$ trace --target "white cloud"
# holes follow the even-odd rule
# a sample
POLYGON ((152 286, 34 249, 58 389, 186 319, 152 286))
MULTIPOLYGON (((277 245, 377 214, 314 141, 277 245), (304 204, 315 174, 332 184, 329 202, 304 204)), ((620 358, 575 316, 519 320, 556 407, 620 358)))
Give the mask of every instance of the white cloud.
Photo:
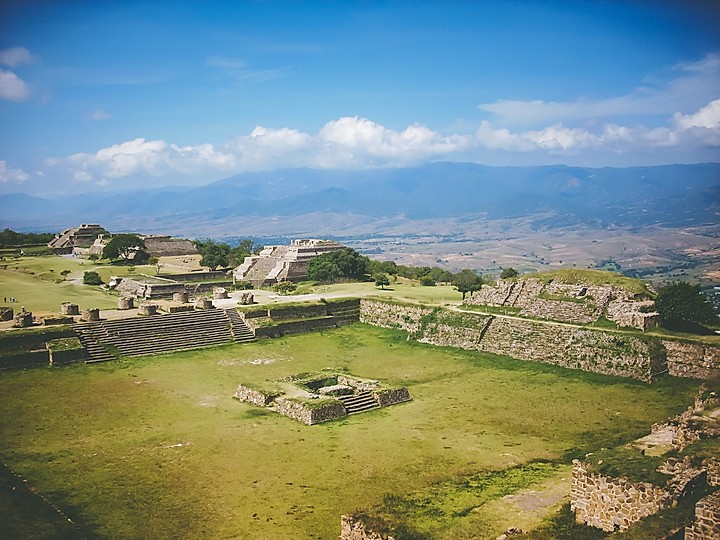
POLYGON ((203 144, 182 146, 164 141, 139 138, 103 148, 94 153, 80 153, 47 162, 51 167, 64 168, 74 181, 104 185, 122 178, 159 178, 196 175, 206 178, 217 174, 291 167, 340 168, 389 167, 407 166, 434 160, 453 160, 483 161, 489 151, 501 151, 533 157, 541 163, 555 156, 570 156, 594 165, 598 155, 627 156, 630 161, 638 154, 651 153, 670 159, 703 149, 720 153, 720 99, 716 99, 691 113, 670 115, 665 126, 653 127, 607 123, 589 129, 556 123, 537 129, 515 131, 483 121, 473 135, 444 135, 420 124, 414 124, 401 131, 394 130, 365 118, 344 117, 328 122, 314 135, 294 129, 257 126, 248 134, 233 139, 221 145, 203 144))
POLYGON ((6 65, 12 67, 22 64, 33 62, 33 58, 29 50, 23 47, 14 47, 0 51, 0 64, 6 65))
POLYGON ((29 175, 20 169, 16 169, 8 168, 6 161, 0 160, 0 183, 8 183, 6 182, 20 183, 25 182, 29 177, 29 175))
POLYGON ((596 119, 648 115, 668 116, 679 110, 694 109, 717 97, 717 90, 720 86, 720 52, 708 55, 699 62, 678 65, 673 68, 680 75, 657 87, 647 85, 637 88, 626 94, 599 99, 580 98, 572 101, 560 102, 550 102, 538 99, 529 101, 519 100, 501 100, 491 103, 484 103, 477 106, 482 110, 491 114, 493 122, 505 125, 534 127, 550 124, 586 121, 596 119))
POLYGON ((696 127, 714 129, 720 128, 720 98, 713 101, 706 106, 702 108, 694 114, 689 115, 685 115, 678 113, 675 114, 674 119, 677 126, 681 129, 688 129, 692 127, 696 127))
POLYGON ((88 120, 95 121, 104 121, 112 119, 112 116, 108 113, 101 109, 97 109, 84 117, 88 120))
POLYGON ((0 98, 18 102, 24 101, 30 96, 30 91, 26 83, 16 76, 13 72, 0 69, 0 98))

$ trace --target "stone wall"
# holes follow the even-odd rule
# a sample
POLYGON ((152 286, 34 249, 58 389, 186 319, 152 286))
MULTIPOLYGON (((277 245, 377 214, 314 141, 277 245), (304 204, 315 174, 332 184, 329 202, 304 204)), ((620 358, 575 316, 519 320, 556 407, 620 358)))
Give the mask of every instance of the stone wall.
POLYGON ((394 540, 394 537, 384 533, 374 531, 360 518, 353 516, 341 515, 341 529, 340 540, 394 540))
POLYGON ((280 305, 271 307, 268 311, 268 315, 275 321, 306 319, 318 317, 323 317, 328 315, 327 306, 324 302, 319 304, 298 305, 284 306, 280 305))
POLYGON ((624 288, 607 285, 594 285, 568 284, 557 282, 544 283, 536 278, 514 280, 502 280, 495 286, 486 286, 465 302, 472 304, 521 308, 520 314, 524 316, 576 323, 588 323, 597 321, 605 314, 619 325, 646 330, 655 326, 659 323, 658 313, 646 313, 653 305, 653 301, 636 301, 624 288))
POLYGON ((670 376, 705 379, 720 377, 720 347, 698 343, 692 343, 669 340, 663 340, 662 343, 667 352, 667 362, 670 376))
POLYGON ((649 382, 658 374, 666 371, 663 348, 657 340, 610 333, 600 330, 559 325, 530 320, 454 311, 423 306, 390 302, 374 299, 361 299, 361 321, 378 326, 405 330, 420 341, 436 345, 483 351, 524 360, 537 361, 566 367, 616 376, 627 377, 649 382))
POLYGON ((435 308, 419 305, 388 302, 368 299, 361 299, 360 304, 360 321, 376 326, 387 328, 403 330, 413 334, 419 331, 421 327, 421 318, 433 312, 435 308))
POLYGON ((705 497, 696 503, 695 510, 695 519, 692 525, 685 528, 685 540, 717 540, 720 536, 720 490, 705 497))
POLYGON ((573 460, 571 499, 571 509, 575 511, 576 521, 608 532, 627 529, 631 524, 657 512, 671 504, 671 497, 665 490, 650 483, 634 483, 624 478, 614 478, 589 472, 586 465, 577 460, 573 460))
POLYGON ((323 422, 342 417, 347 415, 345 408, 341 402, 334 400, 327 400, 327 404, 321 405, 315 403, 311 406, 293 398, 279 398, 274 401, 274 407, 277 412, 308 425, 312 425, 323 422))
POLYGON ((385 389, 373 391, 373 395, 381 407, 385 407, 404 402, 411 401, 412 399, 407 388, 400 388, 396 389, 385 389))
POLYGON ((234 397, 241 401, 248 402, 258 406, 265 407, 274 401, 274 400, 280 393, 265 392, 248 387, 243 385, 239 385, 234 395, 234 397))

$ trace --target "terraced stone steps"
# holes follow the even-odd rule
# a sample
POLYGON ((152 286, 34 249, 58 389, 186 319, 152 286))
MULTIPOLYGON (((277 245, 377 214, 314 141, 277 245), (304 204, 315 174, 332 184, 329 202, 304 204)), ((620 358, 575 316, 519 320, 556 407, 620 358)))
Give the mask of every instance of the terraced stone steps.
POLYGON ((86 350, 87 356, 85 360, 86 363, 103 362, 113 360, 117 359, 98 343, 96 336, 93 330, 88 327, 88 323, 76 324, 74 328, 81 343, 86 350))
POLYGON ((99 321, 76 326, 77 334, 86 336, 86 341, 82 341, 93 361, 98 361, 114 359, 111 354, 101 360, 98 348, 105 350, 102 346, 117 349, 122 356, 137 356, 166 353, 212 346, 228 343, 233 337, 230 321, 224 310, 212 309, 208 310, 114 320, 99 321), (93 346, 93 339, 98 347, 93 346))
POLYGON ((361 392, 357 394, 344 396, 338 396, 338 398, 343 404, 348 414, 352 414, 364 412, 375 409, 380 409, 380 404, 376 401, 371 392, 361 392))
POLYGON ((243 320, 235 309, 226 309, 225 314, 230 323, 230 329, 234 342, 243 342, 254 341, 256 338, 254 334, 243 320))

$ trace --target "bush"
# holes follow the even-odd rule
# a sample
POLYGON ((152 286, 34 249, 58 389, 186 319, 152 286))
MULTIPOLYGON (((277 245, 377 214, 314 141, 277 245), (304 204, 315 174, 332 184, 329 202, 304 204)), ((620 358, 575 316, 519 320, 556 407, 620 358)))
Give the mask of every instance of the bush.
POLYGON ((97 272, 93 271, 86 271, 83 275, 83 283, 87 285, 99 285, 104 284, 100 276, 97 272))
POLYGON ((298 286, 294 283, 289 281, 283 281, 273 286, 273 290, 279 294, 284 295, 288 295, 294 293, 298 286))

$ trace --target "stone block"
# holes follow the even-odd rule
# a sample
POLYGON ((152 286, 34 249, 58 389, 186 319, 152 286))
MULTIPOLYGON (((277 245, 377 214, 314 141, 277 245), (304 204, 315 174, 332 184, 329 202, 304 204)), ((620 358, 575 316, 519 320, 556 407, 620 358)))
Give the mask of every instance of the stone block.
POLYGON ((12 308, 8 307, 0 307, 0 321, 9 321, 13 319, 14 317, 14 312, 12 308))
POLYGON ((158 304, 152 304, 144 303, 139 306, 139 314, 142 315, 148 315, 146 316, 156 315, 158 310, 158 304))
POLYGON ((133 309, 134 307, 134 298, 132 297, 120 297, 118 300, 118 309, 121 310, 126 310, 133 309))
POLYGON ((172 299, 176 302, 182 303, 186 303, 188 302, 189 296, 187 292, 183 291, 184 292, 179 292, 173 293, 172 299))
POLYGON ((66 315, 80 315, 79 305, 71 303, 65 302, 61 304, 61 314, 66 315))
POLYGON ((214 307, 212 301, 212 300, 205 298, 201 298, 196 301, 195 306, 196 309, 211 309, 214 307))
POLYGON ((100 312, 99 308, 92 308, 83 310, 82 315, 82 320, 87 322, 91 322, 100 320, 100 312))

